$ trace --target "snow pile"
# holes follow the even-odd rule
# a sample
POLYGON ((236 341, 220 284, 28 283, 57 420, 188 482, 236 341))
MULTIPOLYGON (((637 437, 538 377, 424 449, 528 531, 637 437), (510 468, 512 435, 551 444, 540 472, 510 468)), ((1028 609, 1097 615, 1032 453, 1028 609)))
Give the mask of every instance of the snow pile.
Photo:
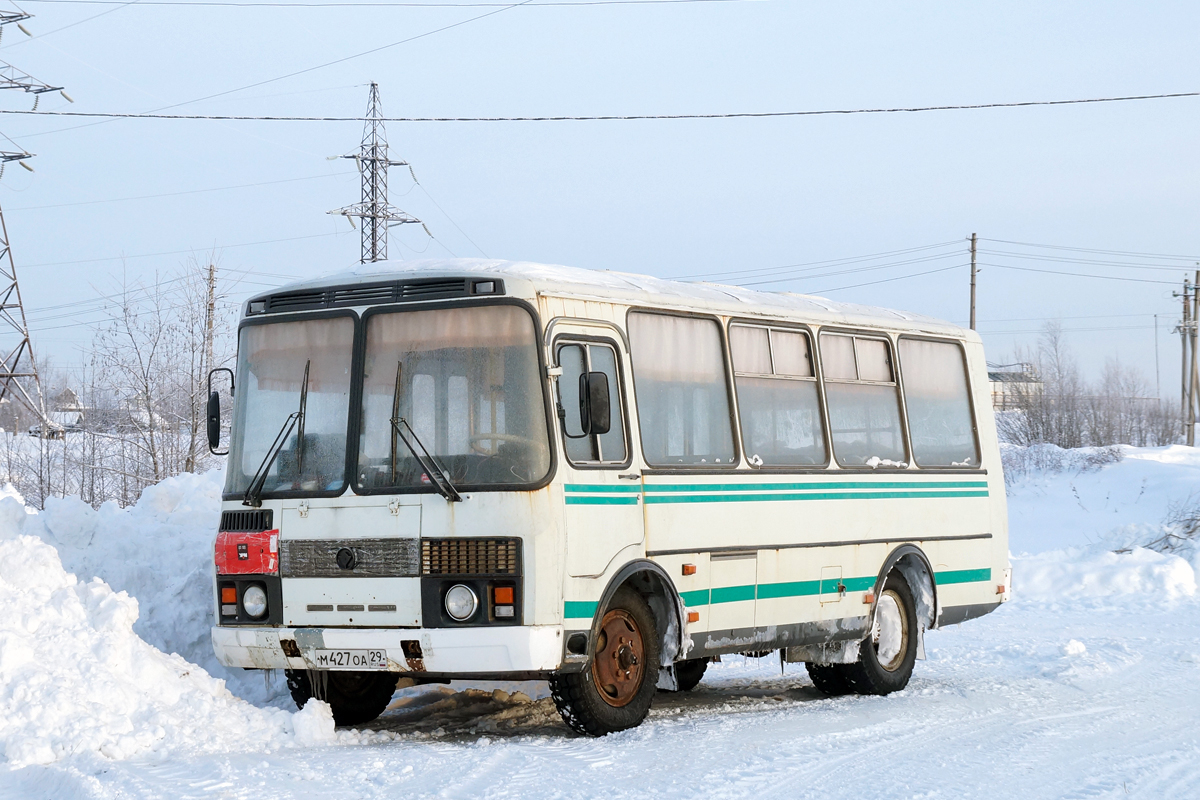
POLYGON ((314 698, 307 701, 304 708, 292 715, 292 724, 297 744, 305 745, 328 744, 336 741, 335 724, 331 707, 325 702, 314 698))
MULTIPOLYGON (((116 760, 150 752, 183 749, 258 749, 282 746, 292 740, 291 714, 273 709, 259 709, 234 697, 221 682, 177 655, 165 655, 139 638, 133 628, 138 615, 138 601, 96 579, 84 583, 66 571, 54 549, 35 537, 17 534, 14 522, 25 510, 11 498, 0 502, 0 636, 0 750, 10 768, 55 761, 74 754, 96 753, 116 760)), ((296 740, 310 743, 321 726, 311 718, 320 714, 316 708, 298 725, 296 740)))
POLYGON ((1006 472, 1015 596, 1043 601, 1125 595, 1132 600, 1167 601, 1196 594, 1196 571, 1200 566, 1200 542, 1179 522, 1195 515, 1196 491, 1200 484, 1200 451, 1182 446, 1155 448, 1088 448, 1068 452, 1047 444, 1026 448, 1004 446, 1005 465, 1022 465, 1015 473, 1006 472))
POLYGON ((1196 594, 1195 572, 1188 562, 1177 556, 1158 553, 1142 548, 1137 548, 1128 553, 1107 552, 1091 553, 1077 549, 1061 550, 1035 556, 1014 559, 1014 591, 1024 598, 1047 600, 1118 595, 1141 595, 1149 599, 1173 599, 1196 594))
MULTIPOLYGON (((177 653, 216 677, 223 678, 240 697, 259 703, 287 701, 281 677, 265 678, 263 673, 226 669, 216 661, 211 645, 213 541, 218 527, 223 476, 220 470, 202 474, 181 474, 147 488, 134 506, 123 509, 112 501, 95 510, 76 497, 48 498, 44 512, 8 515, 20 533, 36 536, 55 547, 66 570, 86 580, 96 576, 118 591, 124 591, 139 600, 140 616, 133 630, 148 643, 165 652, 177 653)), ((4 495, 20 500, 15 491, 4 495)))

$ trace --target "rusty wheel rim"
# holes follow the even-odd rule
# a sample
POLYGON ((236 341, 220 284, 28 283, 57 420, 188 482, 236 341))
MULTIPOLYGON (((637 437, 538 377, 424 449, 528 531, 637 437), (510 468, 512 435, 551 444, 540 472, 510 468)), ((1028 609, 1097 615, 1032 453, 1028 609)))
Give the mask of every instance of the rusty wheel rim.
POLYGON ((602 699, 612 707, 622 707, 631 702, 641 688, 645 667, 644 645, 639 627, 630 614, 622 609, 614 609, 605 614, 601 624, 592 665, 592 677, 602 699))

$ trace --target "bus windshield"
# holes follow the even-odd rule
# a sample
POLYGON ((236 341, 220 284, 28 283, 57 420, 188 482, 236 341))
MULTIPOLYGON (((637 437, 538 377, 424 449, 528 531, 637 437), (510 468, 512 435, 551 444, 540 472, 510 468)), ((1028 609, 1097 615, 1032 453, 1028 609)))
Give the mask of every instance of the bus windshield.
POLYGON ((263 479, 262 494, 297 491, 320 493, 340 493, 345 487, 346 438, 354 331, 353 318, 342 317, 246 326, 241 330, 233 420, 225 493, 244 493, 271 450, 277 436, 289 423, 289 416, 303 409, 263 479))
POLYGON ((375 313, 367 319, 357 483, 360 490, 377 490, 431 487, 430 477, 401 435, 412 437, 403 419, 415 434, 417 450, 423 446, 433 456, 434 468, 442 470, 459 488, 534 484, 544 479, 550 469, 550 449, 539 367, 536 332, 531 315, 516 305, 494 305, 463 308, 375 313))

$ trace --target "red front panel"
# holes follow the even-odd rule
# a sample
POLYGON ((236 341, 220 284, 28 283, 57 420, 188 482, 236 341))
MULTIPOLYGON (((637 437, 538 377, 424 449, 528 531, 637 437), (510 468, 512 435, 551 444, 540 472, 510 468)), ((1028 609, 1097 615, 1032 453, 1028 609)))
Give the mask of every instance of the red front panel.
POLYGON ((278 572, 278 546, 279 530, 274 530, 259 532, 219 532, 216 539, 215 550, 215 562, 218 574, 225 575, 250 574, 269 574, 278 572))

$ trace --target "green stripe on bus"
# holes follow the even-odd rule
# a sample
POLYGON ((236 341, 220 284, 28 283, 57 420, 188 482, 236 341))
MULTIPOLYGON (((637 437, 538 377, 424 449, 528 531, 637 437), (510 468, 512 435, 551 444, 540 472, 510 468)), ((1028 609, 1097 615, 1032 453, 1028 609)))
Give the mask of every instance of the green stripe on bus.
POLYGON ((581 484, 565 484, 564 488, 567 493, 638 493, 642 490, 640 485, 613 485, 603 484, 599 485, 581 484))
POLYGON ((790 582, 776 583, 757 585, 757 599, 774 599, 779 598, 817 595, 820 591, 821 581, 800 581, 798 582, 790 582))
POLYGON ((597 602, 583 601, 565 601, 564 616, 568 619, 580 619, 578 618, 590 619, 594 617, 598 604, 597 602))
POLYGON ((982 582, 991 580, 991 568, 985 568, 983 569, 944 571, 935 573, 935 581, 937 585, 943 585, 976 582, 982 582))
MULTIPOLYGON (((839 582, 847 592, 865 592, 874 589, 877 579, 874 575, 841 579, 833 579, 732 586, 681 592, 680 597, 685 606, 693 608, 712 604, 832 594, 839 593, 839 582)), ((936 585, 989 581, 991 577, 991 568, 948 571, 935 573, 936 585)), ((565 617, 570 618, 592 618, 595 614, 598 604, 594 602, 567 601, 565 617)))
POLYGON ((986 481, 846 481, 842 482, 830 481, 799 483, 707 484, 648 484, 644 487, 646 492, 740 492, 781 490, 854 489, 912 489, 961 488, 985 489, 989 486, 986 481))
POLYGON ((755 585, 744 585, 740 586, 713 588, 711 591, 711 604, 743 601, 755 599, 755 585))
POLYGON ((646 504, 735 502, 772 502, 812 500, 865 499, 909 499, 932 498, 985 498, 989 496, 988 491, 967 491, 908 491, 866 492, 859 491, 841 492, 757 494, 741 494, 719 495, 704 494, 686 495, 650 495, 646 497, 646 504))
POLYGON ((565 499, 565 505, 638 505, 638 496, 619 496, 615 497, 603 496, 567 496, 565 499))

